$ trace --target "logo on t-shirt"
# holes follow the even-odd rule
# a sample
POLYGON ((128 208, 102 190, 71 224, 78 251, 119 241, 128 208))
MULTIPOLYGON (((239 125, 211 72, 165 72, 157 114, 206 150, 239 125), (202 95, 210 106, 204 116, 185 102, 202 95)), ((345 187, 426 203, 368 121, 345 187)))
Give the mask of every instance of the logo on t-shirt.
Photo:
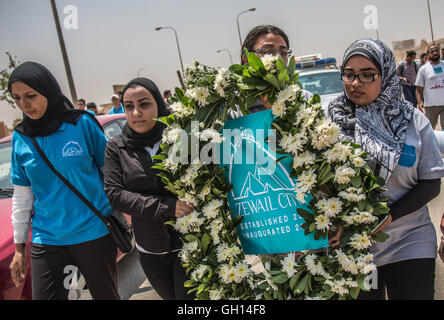
POLYGON ((81 147, 78 143, 74 141, 69 141, 71 142, 66 143, 62 151, 63 157, 67 157, 80 156, 83 154, 83 151, 81 147))

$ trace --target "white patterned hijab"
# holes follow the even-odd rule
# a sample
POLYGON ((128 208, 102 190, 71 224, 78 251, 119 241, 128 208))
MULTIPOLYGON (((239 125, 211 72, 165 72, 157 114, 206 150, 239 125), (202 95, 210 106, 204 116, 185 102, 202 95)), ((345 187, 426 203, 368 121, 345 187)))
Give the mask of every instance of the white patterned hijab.
POLYGON ((349 139, 363 146, 364 150, 368 152, 375 174, 387 180, 398 162, 404 146, 406 135, 406 130, 413 115, 414 109, 412 105, 403 98, 399 78, 396 72, 396 64, 391 50, 381 41, 372 39, 362 39, 354 42, 349 46, 344 55, 342 68, 343 72, 347 62, 353 55, 361 55, 369 59, 377 66, 381 73, 382 84, 381 91, 378 97, 368 105, 362 106, 354 104, 347 96, 345 92, 329 104, 328 113, 332 120, 341 126, 343 134, 349 139))

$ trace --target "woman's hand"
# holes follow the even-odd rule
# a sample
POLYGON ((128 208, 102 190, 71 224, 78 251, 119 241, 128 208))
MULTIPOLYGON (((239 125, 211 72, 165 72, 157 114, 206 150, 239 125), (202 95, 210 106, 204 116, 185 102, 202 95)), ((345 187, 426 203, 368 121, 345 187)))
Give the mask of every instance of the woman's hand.
POLYGON ((333 236, 333 232, 329 231, 329 244, 332 248, 339 247, 341 238, 343 232, 343 228, 342 225, 338 225, 336 235, 333 236))
POLYGON ((268 93, 264 95, 259 95, 259 99, 264 106, 268 109, 271 109, 272 105, 271 104, 268 100, 268 93))
POLYGON ((175 217, 178 218, 188 215, 194 210, 194 206, 190 203, 184 201, 178 200, 177 199, 175 213, 175 217))
POLYGON ((11 275, 11 277, 16 287, 19 287, 23 281, 24 281, 26 276, 25 263, 25 244, 16 244, 16 248, 14 256, 10 265, 11 275))

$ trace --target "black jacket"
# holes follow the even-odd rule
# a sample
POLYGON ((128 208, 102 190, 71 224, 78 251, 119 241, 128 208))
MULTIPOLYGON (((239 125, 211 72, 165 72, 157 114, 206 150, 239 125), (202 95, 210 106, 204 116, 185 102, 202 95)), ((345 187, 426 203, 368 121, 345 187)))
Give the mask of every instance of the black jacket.
POLYGON ((105 181, 105 191, 113 209, 130 214, 137 244, 147 251, 155 253, 170 252, 181 247, 180 235, 172 227, 163 223, 174 217, 177 198, 165 189, 160 179, 151 168, 153 164, 149 153, 145 150, 133 148, 124 144, 120 135, 108 142, 105 153, 104 175, 105 181))

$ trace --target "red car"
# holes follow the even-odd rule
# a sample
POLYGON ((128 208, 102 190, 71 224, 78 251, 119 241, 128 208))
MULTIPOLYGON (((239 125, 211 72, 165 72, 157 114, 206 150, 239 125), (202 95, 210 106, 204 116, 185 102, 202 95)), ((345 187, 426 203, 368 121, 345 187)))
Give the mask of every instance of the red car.
MULTIPOLYGON (((31 284, 30 261, 30 239, 26 246, 27 251, 26 262, 27 275, 25 280, 20 287, 16 288, 10 275, 10 266, 15 250, 13 235, 13 228, 11 220, 13 187, 9 178, 10 171, 12 147, 11 142, 12 136, 8 136, 0 139, 0 300, 21 300, 32 299, 31 284)), ((108 139, 121 133, 123 126, 126 123, 125 114, 108 115, 97 116, 97 120, 100 122, 108 139)), ((123 256, 119 251, 118 260, 123 256)), ((29 237, 31 240, 31 230, 29 237)), ((130 216, 127 216, 128 221, 130 216)))

